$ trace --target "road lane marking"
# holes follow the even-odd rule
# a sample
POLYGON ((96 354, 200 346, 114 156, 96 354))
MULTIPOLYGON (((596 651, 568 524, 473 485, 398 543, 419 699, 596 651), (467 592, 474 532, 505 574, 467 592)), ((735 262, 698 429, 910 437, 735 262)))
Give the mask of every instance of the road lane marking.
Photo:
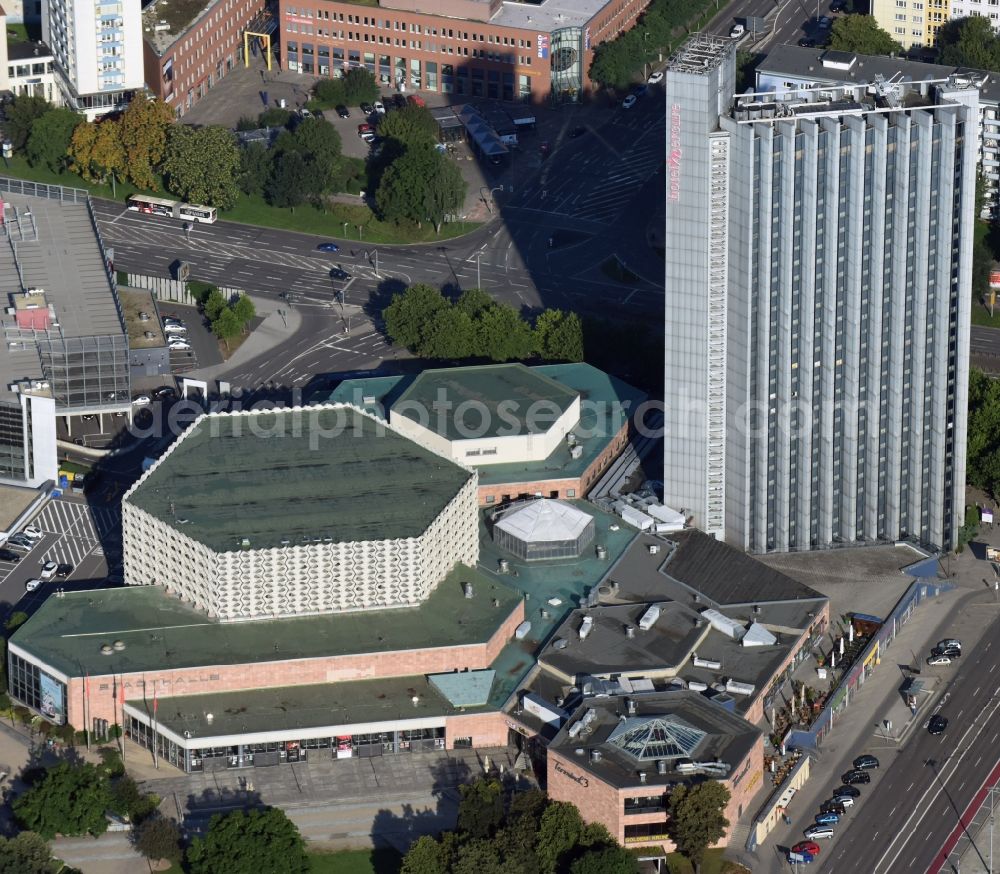
POLYGON ((907 790, 908 793, 912 789, 915 783, 913 782, 912 781, 907 790))

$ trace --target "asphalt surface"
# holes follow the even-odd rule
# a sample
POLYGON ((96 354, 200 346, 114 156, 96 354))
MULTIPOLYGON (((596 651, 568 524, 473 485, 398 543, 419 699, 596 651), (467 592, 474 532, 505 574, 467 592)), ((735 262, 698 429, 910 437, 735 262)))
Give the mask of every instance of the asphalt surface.
MULTIPOLYGON (((877 750, 882 768, 872 772, 872 784, 859 786, 862 796, 837 827, 834 841, 818 841, 823 851, 814 868, 823 874, 850 871, 885 874, 926 872, 996 763, 1000 721, 1000 618, 991 624, 978 645, 969 650, 952 666, 952 678, 936 702, 913 727, 911 736, 897 751, 877 750), (930 736, 925 727, 927 720, 936 711, 950 721, 943 735, 930 736)), ((866 750, 848 750, 834 772, 840 774, 850 769, 853 758, 866 750)), ((799 825, 805 829, 810 822, 805 819, 799 825)))
POLYGON ((381 340, 378 314, 391 294, 412 283, 425 282, 454 293, 479 285, 499 300, 527 310, 556 307, 605 316, 638 319, 663 312, 662 260, 645 242, 646 224, 661 200, 664 139, 663 91, 656 87, 630 111, 617 106, 590 116, 599 120, 575 138, 566 129, 554 140, 547 160, 538 150, 524 150, 516 157, 502 192, 493 192, 495 219, 461 238, 424 246, 375 246, 356 239, 331 238, 220 221, 184 232, 181 222, 129 212, 120 203, 95 200, 95 209, 106 244, 114 248, 116 270, 166 276, 177 261, 189 261, 196 279, 240 287, 280 307, 288 306, 303 310, 302 327, 283 346, 225 376, 243 388, 280 380, 280 372, 294 359, 298 374, 373 369, 392 353, 381 340), (607 265, 618 257, 636 277, 621 283, 607 276, 607 265), (318 244, 336 241, 341 250, 331 255, 317 250, 318 244), (339 266, 351 275, 347 280, 331 279, 329 270, 339 266))
POLYGON ((804 37, 814 38, 819 46, 829 36, 829 31, 822 31, 818 26, 818 19, 823 15, 835 20, 838 15, 830 11, 830 0, 811 3, 806 0, 785 0, 777 3, 773 0, 747 0, 747 2, 737 2, 723 9, 704 30, 719 36, 728 36, 731 28, 737 22, 744 23, 751 17, 766 18, 769 30, 756 34, 749 31, 740 41, 740 49, 755 52, 765 52, 772 46, 787 43, 796 43, 804 37))

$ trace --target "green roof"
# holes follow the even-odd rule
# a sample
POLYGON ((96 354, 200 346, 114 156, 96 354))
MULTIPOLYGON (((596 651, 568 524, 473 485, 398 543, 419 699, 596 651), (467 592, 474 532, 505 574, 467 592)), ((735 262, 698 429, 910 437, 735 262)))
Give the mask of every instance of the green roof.
POLYGON ((249 415, 208 416, 193 426, 128 498, 128 502, 219 552, 237 550, 245 537, 252 549, 302 544, 318 538, 341 542, 419 537, 473 474, 456 464, 385 428, 384 423, 346 407, 254 412, 249 415))
POLYGON ((520 601, 520 593, 480 572, 460 565, 456 567, 421 606, 415 607, 271 620, 219 623, 154 586, 128 587, 63 593, 61 597, 49 597, 13 637, 11 641, 55 669, 69 676, 176 669, 228 664, 251 664, 302 658, 467 645, 487 641, 520 601), (111 655, 103 655, 101 645, 122 641, 126 648, 111 655), (472 582, 475 597, 465 599, 461 583, 472 582))
MULTIPOLYGON (((581 421, 573 431, 583 452, 580 458, 573 459, 566 443, 561 443, 546 460, 504 464, 477 464, 480 485, 503 483, 532 482, 541 479, 578 478, 602 451, 635 409, 647 397, 644 392, 588 364, 582 362, 531 367, 530 371, 564 387, 581 397, 581 421)), ((373 398, 373 404, 366 408, 374 415, 384 416, 386 410, 391 409, 414 381, 414 376, 371 377, 345 380, 329 396, 330 403, 352 403, 362 407, 365 398, 373 398)))
POLYGON ((577 393, 540 373, 538 368, 529 368, 520 363, 424 370, 392 405, 391 415, 401 415, 418 422, 450 440, 474 437, 491 437, 515 434, 544 433, 575 400, 577 393), (442 401, 450 405, 445 409, 439 408, 442 401))
MULTIPOLYGON (((182 736, 186 730, 192 738, 222 737, 228 735, 315 728, 341 725, 426 718, 487 709, 485 705, 455 705, 448 702, 422 675, 328 684, 320 684, 197 695, 157 697, 157 723, 182 736), (213 718, 210 725, 205 717, 209 712, 213 718)), ((138 699, 127 702, 151 716, 152 702, 138 699)))

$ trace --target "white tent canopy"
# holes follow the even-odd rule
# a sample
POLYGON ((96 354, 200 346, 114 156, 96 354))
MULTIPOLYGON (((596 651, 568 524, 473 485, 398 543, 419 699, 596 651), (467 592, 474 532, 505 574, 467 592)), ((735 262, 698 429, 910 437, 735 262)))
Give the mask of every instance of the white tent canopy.
POLYGON ((770 646, 777 644, 777 638, 763 626, 759 623, 753 622, 747 630, 741 641, 742 646, 770 646))
POLYGON ((531 502, 505 516, 496 524, 496 528, 506 532, 521 540, 534 543, 545 542, 556 542, 576 540, 592 521, 592 517, 569 504, 557 500, 542 498, 531 502))

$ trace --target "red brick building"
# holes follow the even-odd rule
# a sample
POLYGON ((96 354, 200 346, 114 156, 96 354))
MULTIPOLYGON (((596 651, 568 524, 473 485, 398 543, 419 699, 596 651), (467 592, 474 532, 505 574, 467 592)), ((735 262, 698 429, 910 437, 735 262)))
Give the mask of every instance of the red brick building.
POLYGON ((572 4, 548 0, 538 3, 503 2, 499 0, 438 0, 431 8, 415 0, 380 0, 379 5, 328 0, 279 0, 282 67, 305 75, 338 76, 349 68, 364 67, 377 77, 383 87, 407 91, 427 91, 511 101, 574 100, 593 89, 588 73, 595 47, 633 26, 649 0, 578 0, 572 4))
POLYGON ((267 33, 276 29, 271 16, 267 13, 265 0, 216 0, 200 6, 196 0, 168 1, 158 0, 143 9, 144 71, 146 85, 155 95, 170 105, 180 117, 207 94, 214 85, 244 60, 244 31, 267 33))

